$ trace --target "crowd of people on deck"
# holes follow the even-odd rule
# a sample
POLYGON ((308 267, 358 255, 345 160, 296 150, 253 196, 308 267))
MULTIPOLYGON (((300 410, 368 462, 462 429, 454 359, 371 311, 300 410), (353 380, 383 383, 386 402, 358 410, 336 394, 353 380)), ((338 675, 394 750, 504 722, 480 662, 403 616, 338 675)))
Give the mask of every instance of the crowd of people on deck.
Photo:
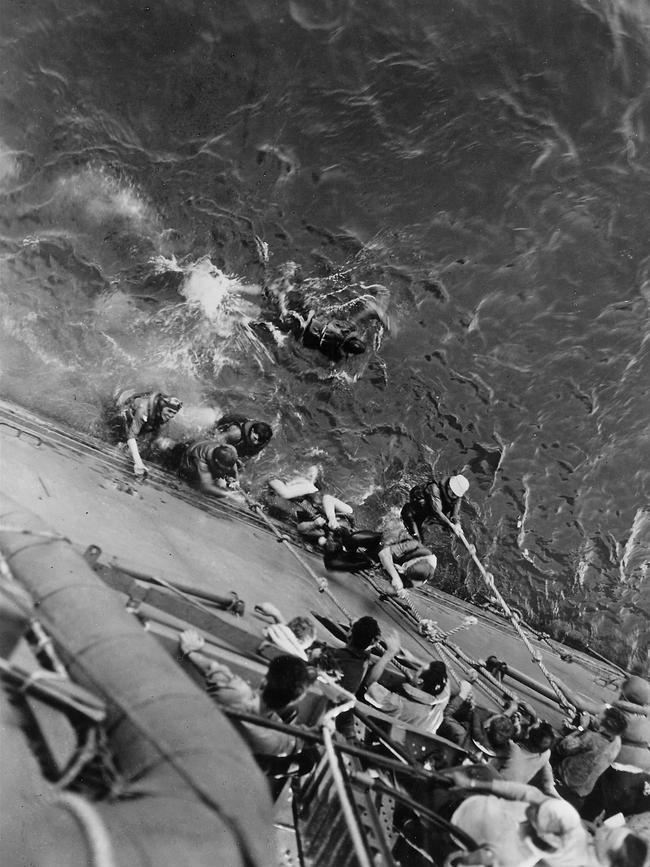
MULTIPOLYGON (((530 867, 537 864, 571 867, 642 867, 648 860, 650 833, 650 686, 645 668, 624 677, 617 697, 596 713, 580 712, 559 729, 539 717, 530 705, 503 694, 502 707, 485 707, 477 701, 477 686, 448 668, 441 658, 425 663, 402 648, 396 631, 383 633, 376 619, 366 615, 352 623, 340 642, 317 641, 314 619, 306 615, 287 620, 276 607, 267 602, 255 610, 268 622, 258 653, 269 661, 265 678, 257 689, 206 653, 205 639, 193 629, 180 634, 179 652, 203 678, 207 692, 224 709, 256 715, 260 725, 248 719, 239 728, 262 768, 270 777, 281 780, 310 773, 320 754, 312 736, 319 732, 318 718, 289 732, 264 727, 262 723, 294 723, 305 696, 319 683, 335 684, 343 696, 353 696, 361 706, 378 711, 388 729, 392 720, 439 740, 432 761, 436 772, 447 779, 445 784, 406 793, 469 835, 480 848, 454 863, 530 867)), ((325 569, 354 573, 379 567, 399 598, 411 588, 435 581, 437 557, 426 543, 431 524, 462 537, 461 510, 470 481, 459 472, 413 487, 399 517, 374 530, 356 528, 352 506, 307 479, 270 479, 266 512, 271 518, 292 524, 299 538, 322 553, 325 569)), ((268 445, 274 432, 267 423, 233 414, 223 416, 203 438, 159 447, 162 463, 210 496, 239 498, 239 474, 247 461, 268 445)), ((179 399, 159 392, 137 393, 130 391, 116 395, 115 429, 131 455, 136 476, 146 475, 138 444, 146 436, 160 442, 161 429, 183 406, 179 399)), ((443 863, 450 836, 432 830, 413 810, 401 816, 401 836, 396 848, 400 863, 416 866, 443 863)), ((338 737, 354 743, 361 737, 351 709, 337 716, 338 737)), ((497 684, 508 673, 508 665, 491 656, 483 666, 497 684)), ((379 748, 376 742, 363 740, 368 749, 379 748)))

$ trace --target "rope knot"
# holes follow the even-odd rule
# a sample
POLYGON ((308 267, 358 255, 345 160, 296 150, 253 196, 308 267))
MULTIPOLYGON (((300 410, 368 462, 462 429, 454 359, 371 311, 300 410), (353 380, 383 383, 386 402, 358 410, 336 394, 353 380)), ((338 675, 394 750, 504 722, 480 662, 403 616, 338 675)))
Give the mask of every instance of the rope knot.
POLYGON ((420 622, 418 628, 421 635, 431 638, 438 636, 439 630, 436 622, 430 619, 422 619, 420 622))

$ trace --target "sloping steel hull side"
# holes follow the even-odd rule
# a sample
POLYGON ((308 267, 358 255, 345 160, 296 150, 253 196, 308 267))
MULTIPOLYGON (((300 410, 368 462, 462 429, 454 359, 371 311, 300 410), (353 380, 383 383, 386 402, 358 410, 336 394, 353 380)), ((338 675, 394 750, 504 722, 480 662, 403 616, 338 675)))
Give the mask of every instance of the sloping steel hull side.
MULTIPOLYGON (((117 594, 105 587, 67 541, 49 538, 50 529, 7 497, 0 494, 0 524, 12 530, 0 530, 0 545, 13 573, 37 603, 37 613, 51 633, 75 680, 101 694, 109 705, 108 729, 110 746, 127 783, 127 800, 99 806, 104 820, 112 832, 118 865, 177 865, 188 860, 194 865, 268 864, 275 847, 271 821, 271 805, 265 781, 240 737, 207 696, 201 692, 124 608, 117 594)), ((69 863, 66 855, 59 863, 69 863)))

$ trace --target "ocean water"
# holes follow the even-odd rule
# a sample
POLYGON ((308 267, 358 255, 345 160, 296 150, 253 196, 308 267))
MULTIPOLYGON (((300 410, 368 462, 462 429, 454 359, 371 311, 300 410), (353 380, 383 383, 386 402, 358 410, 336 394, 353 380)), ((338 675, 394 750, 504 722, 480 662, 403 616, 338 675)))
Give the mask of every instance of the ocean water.
MULTIPOLYGON (((356 506, 359 525, 374 525, 428 474, 464 470, 471 482, 465 525, 503 593, 531 621, 561 637, 579 640, 625 664, 646 660, 650 643, 650 398, 650 84, 650 7, 645 0, 438 0, 313 0, 210 2, 183 0, 88 2, 77 0, 1 0, 0 187, 1 394, 96 436, 102 434, 102 405, 117 385, 156 385, 185 399, 176 434, 198 432, 223 410, 239 410, 274 423, 273 444, 248 469, 248 485, 258 494, 269 476, 317 469, 326 486, 356 506), (278 330, 258 287, 290 260, 302 266, 316 308, 346 316, 363 293, 389 299, 390 329, 369 324, 369 351, 336 366, 278 330)), ((463 593, 479 584, 461 548, 455 551, 463 593)))

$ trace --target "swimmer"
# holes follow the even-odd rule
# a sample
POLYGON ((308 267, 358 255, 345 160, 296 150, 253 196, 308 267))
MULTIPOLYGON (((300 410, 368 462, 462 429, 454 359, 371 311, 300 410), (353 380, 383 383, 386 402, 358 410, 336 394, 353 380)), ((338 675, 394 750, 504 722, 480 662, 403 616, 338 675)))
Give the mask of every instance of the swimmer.
POLYGON ((210 496, 233 499, 243 503, 245 501, 243 495, 239 492, 238 471, 241 465, 235 447, 210 439, 178 444, 173 448, 166 462, 167 467, 176 470, 179 475, 198 487, 201 492, 210 496))
POLYGON ((240 459, 252 457, 258 454, 270 441, 273 435, 273 430, 265 421, 251 420, 240 414, 233 413, 222 416, 216 423, 213 429, 213 433, 222 435, 224 443, 234 446, 240 459))
POLYGON ((440 481, 432 480, 427 484, 414 486, 409 493, 409 501, 403 506, 401 515, 404 525, 410 534, 421 541, 423 537, 423 530, 425 522, 432 520, 445 524, 449 520, 453 532, 457 535, 461 532, 460 513, 462 501, 469 488, 469 482, 464 475, 456 474, 445 478, 440 481))
POLYGON ((137 393, 135 389, 118 390, 114 395, 115 413, 110 425, 121 441, 125 441, 133 460, 135 476, 145 479, 147 471, 141 458, 137 438, 146 435, 154 434, 177 414, 182 407, 182 402, 176 398, 156 391, 137 393))

